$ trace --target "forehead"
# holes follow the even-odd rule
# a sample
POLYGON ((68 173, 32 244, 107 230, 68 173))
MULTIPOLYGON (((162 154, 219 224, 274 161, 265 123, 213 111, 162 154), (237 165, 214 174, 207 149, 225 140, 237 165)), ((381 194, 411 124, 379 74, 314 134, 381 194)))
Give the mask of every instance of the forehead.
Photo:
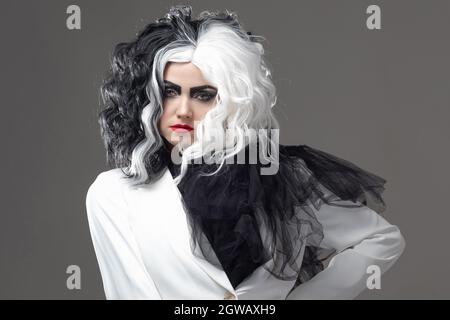
POLYGON ((163 77, 165 81, 166 80, 179 85, 182 87, 189 87, 198 86, 202 85, 209 84, 204 78, 199 68, 190 62, 168 62, 165 68, 163 77))

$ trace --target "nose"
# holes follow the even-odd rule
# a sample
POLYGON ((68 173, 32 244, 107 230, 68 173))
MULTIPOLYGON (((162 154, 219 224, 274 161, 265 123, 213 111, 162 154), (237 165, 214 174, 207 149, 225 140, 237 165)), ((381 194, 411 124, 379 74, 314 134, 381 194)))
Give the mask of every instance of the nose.
POLYGON ((188 119, 192 118, 192 110, 190 104, 189 97, 184 97, 180 99, 180 103, 176 111, 176 114, 178 118, 184 118, 188 119))

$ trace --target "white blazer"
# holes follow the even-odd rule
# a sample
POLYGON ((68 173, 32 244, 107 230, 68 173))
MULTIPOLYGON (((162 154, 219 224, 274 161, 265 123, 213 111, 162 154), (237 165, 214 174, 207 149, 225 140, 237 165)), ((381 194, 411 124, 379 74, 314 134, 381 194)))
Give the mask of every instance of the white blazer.
POLYGON ((224 270, 192 254, 189 243, 190 237, 187 218, 181 201, 181 195, 168 169, 154 185, 137 188, 132 187, 119 168, 100 173, 90 187, 86 196, 87 215, 92 239, 102 278, 106 299, 235 299, 239 300, 268 299, 353 299, 367 288, 366 281, 371 274, 367 273, 368 266, 377 265, 382 274, 390 268, 404 251, 405 241, 398 227, 389 223, 369 207, 355 208, 336 207, 323 204, 319 210, 314 210, 323 228, 324 238, 320 247, 337 249, 337 254, 333 256, 325 269, 310 280, 291 291, 295 282, 276 279, 261 265, 234 290, 224 270))

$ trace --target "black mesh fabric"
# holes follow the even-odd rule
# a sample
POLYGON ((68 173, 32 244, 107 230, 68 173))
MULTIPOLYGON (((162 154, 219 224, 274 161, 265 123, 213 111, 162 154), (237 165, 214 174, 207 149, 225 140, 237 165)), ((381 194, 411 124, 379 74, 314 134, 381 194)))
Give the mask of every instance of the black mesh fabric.
MULTIPOLYGON (((191 230, 191 247, 194 253, 199 246, 202 257, 213 263, 219 262, 232 284, 235 288, 258 267, 263 265, 275 277, 285 280, 297 280, 296 285, 307 281, 324 268, 320 244, 323 238, 323 230, 312 208, 319 210, 323 203, 340 206, 336 200, 351 200, 355 206, 370 205, 378 212, 384 211, 385 205, 381 195, 386 180, 357 166, 350 162, 320 150, 304 145, 289 146, 279 145, 279 169, 275 175, 261 175, 260 170, 263 164, 237 164, 235 155, 235 164, 224 164, 218 173, 212 176, 204 176, 218 169, 219 164, 189 164, 187 173, 178 185, 191 230), (271 264, 264 264, 270 260, 271 264)), ((168 161, 168 168, 174 177, 179 174, 180 166, 168 161)))

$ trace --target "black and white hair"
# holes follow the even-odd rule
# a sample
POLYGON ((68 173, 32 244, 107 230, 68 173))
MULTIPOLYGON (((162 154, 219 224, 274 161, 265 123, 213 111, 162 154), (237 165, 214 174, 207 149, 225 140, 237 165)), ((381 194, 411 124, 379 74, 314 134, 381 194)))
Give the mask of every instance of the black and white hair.
MULTIPOLYGON (((164 144, 164 138, 159 134, 158 123, 162 114, 163 76, 164 68, 168 62, 191 62, 200 69, 204 78, 218 89, 214 106, 198 124, 195 131, 197 139, 182 152, 180 175, 175 180, 178 184, 192 159, 213 157, 215 162, 221 164, 245 148, 254 137, 249 131, 259 130, 258 141, 269 146, 274 143, 270 137, 270 129, 278 129, 279 125, 272 111, 276 101, 276 90, 271 78, 271 74, 264 59, 263 38, 244 31, 235 13, 203 11, 196 19, 191 19, 191 6, 173 6, 165 16, 146 26, 132 42, 118 43, 114 50, 110 70, 101 88, 101 92, 105 107, 99 114, 99 121, 109 163, 125 169, 127 176, 135 178, 136 184, 151 183, 159 178, 165 165, 159 152, 164 144), (217 140, 222 141, 223 148, 217 152, 217 140), (209 132, 214 132, 214 139, 208 138, 209 132)), ((269 155, 269 160, 276 161, 274 157, 269 155)))

